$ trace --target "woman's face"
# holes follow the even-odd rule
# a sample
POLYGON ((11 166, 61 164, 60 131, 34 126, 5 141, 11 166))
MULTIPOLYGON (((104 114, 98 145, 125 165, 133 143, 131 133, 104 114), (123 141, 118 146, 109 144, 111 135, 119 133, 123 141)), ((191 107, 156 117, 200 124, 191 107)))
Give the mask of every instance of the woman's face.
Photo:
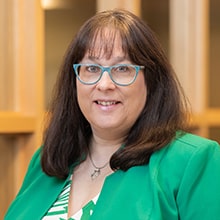
MULTIPOLYGON (((77 97, 80 108, 85 117, 90 124, 94 135, 116 135, 120 137, 126 136, 128 132, 137 119, 145 105, 147 95, 147 91, 143 71, 140 70, 135 81, 131 85, 125 86, 118 86, 112 81, 107 72, 104 72, 101 79, 94 85, 84 85, 77 79, 77 97)), ((121 45, 121 39, 117 35, 114 44, 114 48, 110 57, 106 56, 103 51, 97 51, 97 57, 96 55, 96 50, 93 56, 88 53, 86 53, 80 63, 87 64, 98 64, 105 67, 118 64, 132 64, 131 62, 123 51, 121 45)), ((96 48, 100 48, 98 44, 96 48)), ((95 41, 99 43, 99 40, 95 41)))

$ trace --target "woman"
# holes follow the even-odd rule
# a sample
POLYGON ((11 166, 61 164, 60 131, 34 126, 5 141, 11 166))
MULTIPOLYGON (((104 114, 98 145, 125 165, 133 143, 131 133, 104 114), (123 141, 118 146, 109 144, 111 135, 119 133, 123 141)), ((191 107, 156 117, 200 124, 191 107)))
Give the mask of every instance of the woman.
POLYGON ((185 132, 187 115, 186 102, 175 75, 164 53, 150 28, 139 18, 126 10, 111 10, 98 13, 84 24, 70 45, 65 57, 58 81, 51 111, 51 117, 44 136, 44 146, 37 151, 32 160, 20 191, 7 213, 5 219, 70 219, 90 219, 99 220, 103 219, 162 220, 187 220, 220 219, 220 149, 217 143, 185 132))

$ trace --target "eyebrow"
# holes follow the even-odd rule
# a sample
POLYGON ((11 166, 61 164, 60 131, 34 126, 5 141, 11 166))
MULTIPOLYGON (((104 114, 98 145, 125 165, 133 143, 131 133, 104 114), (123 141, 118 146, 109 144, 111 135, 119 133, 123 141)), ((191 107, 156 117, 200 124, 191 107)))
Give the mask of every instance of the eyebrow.
MULTIPOLYGON (((113 58, 114 62, 119 62, 127 60, 129 60, 127 56, 123 56, 123 57, 118 56, 116 57, 110 57, 113 58)), ((95 62, 96 60, 96 62, 101 59, 99 57, 91 56, 89 54, 88 59, 90 59, 90 60, 95 62)))

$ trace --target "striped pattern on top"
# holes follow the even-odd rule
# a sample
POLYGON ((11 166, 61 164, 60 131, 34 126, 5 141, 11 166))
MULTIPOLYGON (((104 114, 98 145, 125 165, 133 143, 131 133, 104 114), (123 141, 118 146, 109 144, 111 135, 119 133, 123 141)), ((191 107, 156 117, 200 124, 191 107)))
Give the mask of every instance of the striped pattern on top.
POLYGON ((59 196, 58 197, 57 199, 51 207, 46 214, 42 219, 43 220, 89 220, 89 219, 93 212, 94 208, 99 196, 99 194, 85 205, 84 207, 77 212, 70 218, 66 217, 68 216, 68 203, 70 191, 72 180, 72 175, 69 180, 59 196))

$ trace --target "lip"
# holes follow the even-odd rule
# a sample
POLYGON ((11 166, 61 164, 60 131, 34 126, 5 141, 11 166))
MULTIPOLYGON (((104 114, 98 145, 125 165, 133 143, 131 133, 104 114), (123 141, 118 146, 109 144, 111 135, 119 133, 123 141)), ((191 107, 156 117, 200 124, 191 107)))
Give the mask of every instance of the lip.
POLYGON ((95 104, 103 109, 109 109, 114 107, 121 103, 120 101, 116 100, 111 100, 99 99, 94 101, 95 104))
POLYGON ((95 100, 96 104, 100 105, 107 106, 118 104, 119 104, 119 101, 111 100, 96 100, 96 102, 95 100))

